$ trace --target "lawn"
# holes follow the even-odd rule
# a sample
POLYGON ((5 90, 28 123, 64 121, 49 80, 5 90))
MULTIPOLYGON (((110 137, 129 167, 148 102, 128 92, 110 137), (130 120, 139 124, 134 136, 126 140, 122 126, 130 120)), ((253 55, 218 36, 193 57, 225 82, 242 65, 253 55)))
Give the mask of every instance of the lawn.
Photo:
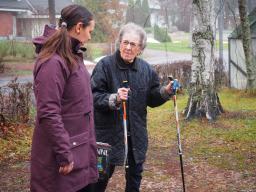
MULTIPOLYGON (((178 95, 177 101, 180 117, 181 141, 183 152, 184 168, 187 191, 229 192, 234 191, 256 191, 256 97, 237 90, 224 89, 219 92, 220 100, 226 112, 220 116, 216 122, 210 123, 203 119, 194 119, 190 121, 185 121, 181 113, 186 105, 188 95, 178 95)), ((141 192, 162 191, 172 192, 181 191, 180 166, 177 151, 176 129, 173 102, 170 101, 160 107, 148 109, 149 150, 144 169, 144 174, 141 188, 141 192)), ((0 154, 0 169, 3 174, 0 178, 0 191, 28 191, 29 173, 29 153, 32 131, 31 127, 26 127, 22 126, 16 132, 14 128, 4 137, 0 133, 0 145, 1 149, 0 154), (18 177, 19 179, 12 179, 18 177)), ((116 192, 124 191, 123 167, 120 167, 111 180, 107 191, 116 192)))
MULTIPOLYGON (((181 135, 185 162, 194 163, 205 163, 209 166, 216 168, 216 169, 230 171, 241 174, 245 178, 255 178, 256 164, 256 97, 247 95, 246 93, 240 91, 224 89, 220 92, 220 100, 226 112, 220 116, 216 122, 210 123, 205 120, 199 120, 185 121, 180 113, 181 121, 180 119, 181 135)), ((154 146, 162 147, 176 145, 176 130, 174 113, 174 109, 170 101, 161 107, 149 110, 149 134, 154 146)), ((239 182, 234 186, 237 191, 250 191, 255 190, 256 179, 255 181, 247 186, 242 186, 239 182)), ((178 101, 179 113, 183 110, 186 105, 187 99, 187 95, 178 96, 178 101)))

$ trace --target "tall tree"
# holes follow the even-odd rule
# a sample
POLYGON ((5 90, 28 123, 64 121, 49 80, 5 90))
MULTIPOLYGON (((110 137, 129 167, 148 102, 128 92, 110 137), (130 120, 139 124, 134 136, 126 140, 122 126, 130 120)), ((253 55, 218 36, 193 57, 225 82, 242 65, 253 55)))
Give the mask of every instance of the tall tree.
POLYGON ((239 7, 239 11, 241 26, 242 33, 241 33, 243 45, 244 52, 245 56, 245 60, 247 73, 247 88, 250 90, 256 90, 256 65, 254 57, 253 59, 252 49, 250 27, 249 21, 247 13, 247 9, 246 0, 238 0, 239 7))
POLYGON ((134 4, 134 0, 128 0, 128 7, 132 7, 136 4, 134 4))
POLYGON ((123 16, 123 12, 124 8, 120 6, 119 0, 104 1, 100 0, 76 0, 76 3, 83 5, 89 9, 94 15, 96 22, 96 26, 94 32, 94 36, 93 40, 97 42, 113 42, 115 38, 120 26, 124 19, 123 16))
POLYGON ((209 120, 215 120, 217 116, 222 112, 222 108, 219 100, 215 84, 215 79, 214 72, 215 68, 214 55, 214 1, 204 0, 193 0, 192 6, 194 22, 195 22, 193 31, 192 36, 192 70, 190 86, 189 91, 189 97, 186 109, 185 110, 186 119, 193 117, 205 117, 209 120))
POLYGON ((129 5, 126 14, 126 23, 131 22, 133 22, 143 27, 149 26, 147 24, 149 21, 150 13, 145 13, 145 11, 144 11, 140 0, 136 0, 135 4, 130 3, 130 7, 129 5))
POLYGON ((135 6, 140 7, 141 7, 141 0, 136 0, 135 2, 135 6))
POLYGON ((145 22, 144 26, 147 27, 151 27, 150 16, 150 10, 148 0, 143 0, 142 3, 142 9, 145 16, 145 22))
POLYGON ((49 11, 49 20, 50 24, 56 25, 55 9, 55 0, 48 0, 48 5, 49 9, 48 7, 49 11))
POLYGON ((135 5, 134 0, 129 0, 128 3, 128 8, 126 12, 126 23, 130 22, 134 22, 135 24, 135 5))
POLYGON ((189 32, 190 28, 190 22, 192 6, 192 0, 159 0, 159 2, 161 9, 161 14, 165 20, 165 22, 167 26, 169 25, 170 27, 170 20, 172 23, 172 25, 176 26, 179 30, 189 32))

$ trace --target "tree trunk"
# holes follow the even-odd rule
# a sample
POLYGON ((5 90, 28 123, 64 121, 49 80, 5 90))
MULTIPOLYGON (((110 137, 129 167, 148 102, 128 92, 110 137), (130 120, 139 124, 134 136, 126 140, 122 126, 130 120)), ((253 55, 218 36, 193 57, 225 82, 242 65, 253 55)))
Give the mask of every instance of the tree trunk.
POLYGON ((239 12, 240 17, 241 25, 242 32, 241 33, 245 58, 247 74, 247 89, 251 90, 256 89, 256 62, 254 58, 253 60, 252 48, 251 39, 251 35, 249 22, 246 9, 246 0, 238 0, 239 12))
POLYGON ((215 69, 214 54, 214 33, 213 29, 214 21, 214 1, 202 0, 193 0, 193 9, 194 27, 192 35, 192 69, 190 86, 189 91, 189 98, 185 112, 186 119, 189 119, 193 117, 205 117, 209 120, 215 120, 216 118, 223 110, 220 103, 215 84, 215 78, 214 73, 215 69))
POLYGON ((49 14, 49 20, 50 24, 56 25, 55 10, 55 0, 48 0, 49 14))

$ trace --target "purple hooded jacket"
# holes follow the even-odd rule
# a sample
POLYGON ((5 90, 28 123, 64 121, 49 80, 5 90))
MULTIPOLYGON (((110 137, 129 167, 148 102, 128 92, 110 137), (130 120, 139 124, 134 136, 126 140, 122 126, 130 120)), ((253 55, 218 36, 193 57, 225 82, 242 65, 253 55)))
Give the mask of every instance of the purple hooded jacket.
MULTIPOLYGON (((36 125, 33 136, 31 156, 31 192, 75 192, 91 183, 96 182, 98 178, 96 145, 93 115, 93 103, 90 85, 90 76, 83 62, 82 56, 77 52, 79 48, 79 44, 78 40, 72 39, 73 52, 80 55, 79 65, 71 72, 63 60, 56 53, 47 61, 43 63, 36 62, 34 70, 34 89, 37 105, 37 112, 36 125), (74 162, 74 168, 69 174, 65 175, 59 174, 59 166, 74 162)), ((46 25, 44 36, 37 38, 33 41, 36 46, 38 52, 47 38, 55 31, 46 25)))

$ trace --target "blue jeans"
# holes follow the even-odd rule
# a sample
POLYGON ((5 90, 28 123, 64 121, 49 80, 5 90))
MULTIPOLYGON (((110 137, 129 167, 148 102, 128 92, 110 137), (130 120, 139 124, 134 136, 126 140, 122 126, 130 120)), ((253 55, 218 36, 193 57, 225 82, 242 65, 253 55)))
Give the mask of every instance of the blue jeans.
MULTIPOLYGON (((143 167, 143 163, 140 163, 136 164, 134 158, 132 151, 132 146, 130 138, 128 138, 128 144, 129 142, 128 149, 128 162, 129 168, 126 168, 126 176, 125 174, 126 181, 126 185, 125 192, 139 192, 140 190, 140 186, 142 177, 143 167)), ((97 182, 96 184, 92 184, 93 188, 94 189, 90 192, 104 192, 106 189, 109 179, 107 179, 102 181, 102 180, 97 182)), ((113 174, 115 169, 115 165, 110 165, 110 171, 109 178, 111 178, 113 174)))

